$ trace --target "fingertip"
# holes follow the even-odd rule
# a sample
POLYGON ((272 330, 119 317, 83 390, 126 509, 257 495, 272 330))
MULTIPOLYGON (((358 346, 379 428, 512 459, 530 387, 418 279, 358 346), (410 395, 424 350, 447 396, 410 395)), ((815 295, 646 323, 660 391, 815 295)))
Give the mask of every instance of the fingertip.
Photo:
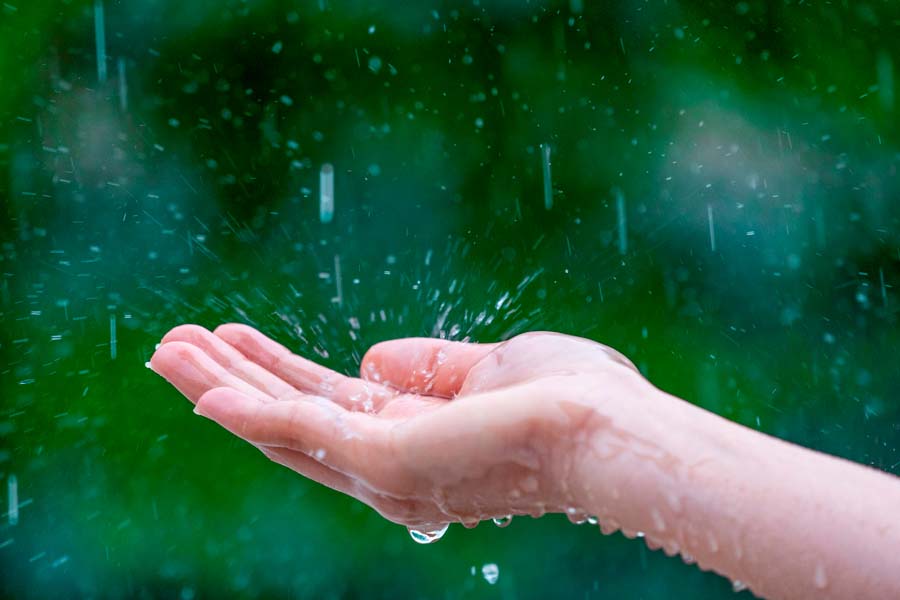
POLYGON ((256 330, 249 326, 241 323, 225 323, 216 327, 213 331, 215 335, 227 341, 240 338, 248 335, 256 330))
POLYGON ((198 400, 194 408, 195 414, 211 419, 229 428, 228 424, 246 420, 246 416, 257 407, 260 401, 230 387, 217 387, 205 392, 198 400))
POLYGON ((181 324, 171 329, 165 334, 160 342, 161 345, 174 341, 185 341, 189 342, 198 338, 209 331, 202 326, 194 324, 181 324))
POLYGON ((402 385, 423 356, 446 343, 444 340, 428 338, 402 338, 383 341, 372 345, 364 356, 360 365, 361 377, 369 381, 386 382, 395 385, 402 385))
POLYGON ((180 362, 190 356, 192 345, 183 341, 169 341, 162 343, 155 351, 150 360, 150 364, 153 371, 168 379, 177 368, 180 362))

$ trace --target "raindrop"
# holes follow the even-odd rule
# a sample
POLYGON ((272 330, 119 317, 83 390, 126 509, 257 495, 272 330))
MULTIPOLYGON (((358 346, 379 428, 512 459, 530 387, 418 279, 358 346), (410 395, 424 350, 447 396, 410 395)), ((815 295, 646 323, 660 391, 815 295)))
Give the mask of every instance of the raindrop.
POLYGON ((107 76, 106 53, 105 26, 104 9, 103 0, 95 0, 94 7, 95 42, 98 80, 101 83, 105 83, 107 76))
POLYGON ((512 515, 505 515, 507 516, 497 517, 493 518, 492 520, 495 525, 501 528, 505 528, 511 523, 513 518, 512 515))
POLYGON ((739 592, 743 591, 747 589, 747 585, 743 582, 739 580, 734 580, 732 583, 732 588, 734 592, 739 592))
POLYGON ((320 221, 323 223, 330 223, 333 218, 334 208, 334 169, 331 164, 327 163, 321 166, 320 175, 320 221))
POLYGON ((499 577, 499 569, 497 565, 493 563, 487 563, 482 568, 482 574, 484 578, 490 585, 494 585, 498 581, 499 577))
POLYGON ((588 524, 593 525, 597 525, 599 521, 598 522, 598 517, 594 516, 587 516, 586 520, 588 524))
POLYGON ((429 532, 425 532, 409 528, 410 535, 414 541, 420 544, 429 544, 435 542, 443 537, 449 527, 449 523, 437 530, 429 532))
POLYGON ((542 144, 541 147, 542 169, 543 175, 543 185, 545 209, 548 210, 552 209, 553 205, 553 194, 551 172, 551 147, 547 144, 542 144))
POLYGON ((19 518, 18 484, 16 475, 10 474, 8 477, 8 504, 9 508, 7 514, 8 521, 9 525, 13 526, 18 524, 19 518))
POLYGON ((627 252, 628 243, 627 236, 627 216, 625 204, 625 198, 623 193, 620 189, 616 188, 614 192, 616 204, 618 231, 618 243, 619 253, 624 256, 627 252))

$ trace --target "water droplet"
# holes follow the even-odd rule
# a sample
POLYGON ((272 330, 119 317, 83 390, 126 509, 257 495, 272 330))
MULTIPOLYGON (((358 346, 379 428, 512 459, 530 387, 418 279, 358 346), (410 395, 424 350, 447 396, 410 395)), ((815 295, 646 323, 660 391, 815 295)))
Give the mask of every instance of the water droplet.
POLYGON ((663 532, 666 530, 666 525, 664 520, 661 514, 658 510, 654 509, 651 512, 651 516, 655 527, 658 531, 663 532))
POLYGON ((482 574, 484 578, 490 585, 494 585, 498 581, 499 577, 499 569, 497 565, 493 563, 487 563, 482 568, 482 574))
POLYGON ((492 519, 493 523, 497 526, 503 528, 507 527, 511 522, 513 518, 512 515, 508 515, 501 517, 496 517, 492 519))
POLYGON ((326 450, 321 448, 318 448, 314 453, 314 457, 318 460, 320 461, 325 458, 326 454, 326 450))
POLYGON ((827 587, 828 583, 827 577, 824 566, 821 563, 816 565, 814 576, 814 584, 817 589, 823 589, 827 587))
POLYGON ((577 525, 580 525, 586 522, 587 519, 585 514, 573 507, 569 507, 566 511, 567 517, 570 522, 577 525))
POLYGON ((527 493, 533 493, 538 491, 539 484, 537 478, 532 476, 528 476, 520 482, 520 486, 523 491, 527 493))
POLYGON ((444 525, 441 529, 429 532, 425 532, 409 528, 410 535, 415 542, 422 544, 429 544, 435 542, 443 537, 449 527, 449 523, 444 525))
POLYGON ((743 582, 739 580, 734 580, 732 583, 732 588, 734 592, 739 592, 743 591, 747 589, 747 585, 743 582))
POLYGON ((593 525, 597 525, 598 523, 598 518, 595 516, 587 516, 586 520, 588 524, 593 525))

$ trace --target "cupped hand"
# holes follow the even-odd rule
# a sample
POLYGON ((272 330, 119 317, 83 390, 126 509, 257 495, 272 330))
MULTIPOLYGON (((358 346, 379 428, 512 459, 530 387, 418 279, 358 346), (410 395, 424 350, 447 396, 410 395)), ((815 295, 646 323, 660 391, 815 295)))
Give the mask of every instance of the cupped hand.
POLYGON ((472 526, 480 520, 520 514, 573 511, 574 502, 568 479, 581 443, 597 419, 602 419, 602 404, 622 401, 619 382, 642 380, 633 365, 615 350, 587 340, 553 333, 527 333, 497 344, 479 344, 420 338, 397 339, 374 345, 363 358, 360 378, 345 376, 299 356, 249 326, 226 323, 212 332, 195 325, 181 325, 165 335, 150 365, 196 405, 195 411, 259 448, 267 457, 313 480, 361 500, 388 519, 420 531, 436 531, 453 521, 472 526))

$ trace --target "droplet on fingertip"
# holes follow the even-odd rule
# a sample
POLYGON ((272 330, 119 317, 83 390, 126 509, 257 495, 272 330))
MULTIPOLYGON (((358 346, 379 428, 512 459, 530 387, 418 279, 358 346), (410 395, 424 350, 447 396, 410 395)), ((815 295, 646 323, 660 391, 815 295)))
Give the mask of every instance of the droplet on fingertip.
POLYGON ((437 541, 443 537, 449 527, 449 522, 440 529, 428 532, 421 531, 410 528, 408 530, 413 540, 420 544, 429 544, 437 541))

